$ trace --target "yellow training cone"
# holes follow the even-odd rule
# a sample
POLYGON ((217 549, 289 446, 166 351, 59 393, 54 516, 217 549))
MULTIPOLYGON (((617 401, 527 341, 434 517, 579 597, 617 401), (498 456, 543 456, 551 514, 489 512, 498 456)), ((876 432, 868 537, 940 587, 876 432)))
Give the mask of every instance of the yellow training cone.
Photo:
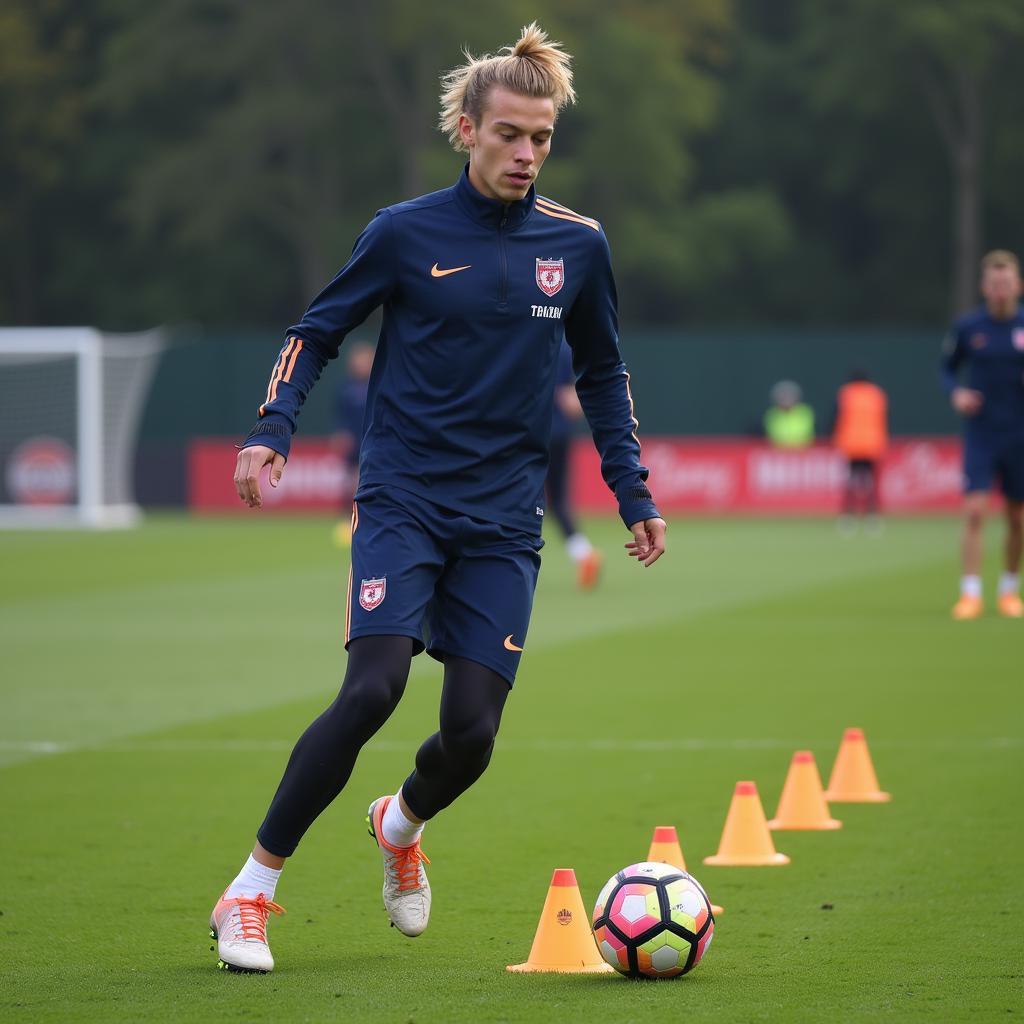
MULTIPOLYGON (((683 871, 687 871, 676 828, 672 826, 656 826, 647 858, 647 862, 655 862, 666 863, 683 871)), ((718 916, 724 913, 724 908, 711 903, 712 915, 718 916)))
POLYGON ((589 917, 584 907, 573 869, 555 869, 528 959, 525 963, 507 966, 509 972, 604 973, 614 973, 614 969, 601 957, 591 930, 589 917))
POLYGON ((847 728, 845 732, 830 778, 828 788, 824 795, 828 802, 878 803, 891 801, 891 794, 880 790, 863 730, 859 728, 847 728))
POLYGON ((717 854, 704 858, 703 864, 718 866, 775 866, 789 864, 789 857, 775 850, 755 783, 751 781, 737 782, 724 827, 717 854))
POLYGON ((768 828, 775 830, 832 830, 840 828, 843 823, 831 817, 823 792, 820 777, 811 751, 797 751, 793 755, 775 817, 768 822, 768 828))

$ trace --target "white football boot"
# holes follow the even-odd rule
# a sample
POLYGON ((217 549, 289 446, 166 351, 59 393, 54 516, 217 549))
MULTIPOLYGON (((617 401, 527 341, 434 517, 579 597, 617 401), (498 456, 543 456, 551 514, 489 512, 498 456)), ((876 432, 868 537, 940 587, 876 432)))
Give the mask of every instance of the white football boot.
POLYGON ((211 938, 217 939, 217 949, 219 956, 218 967, 224 970, 246 973, 268 973, 274 969, 274 960, 267 941, 267 925, 270 913, 285 914, 284 908, 269 900, 261 893, 254 898, 231 897, 222 896, 213 909, 210 920, 211 938))
POLYGON ((384 812, 392 797, 384 796, 374 801, 368 809, 367 820, 370 835, 375 839, 382 854, 384 867, 383 901, 392 925, 408 937, 419 936, 427 928, 431 905, 431 891, 423 865, 430 861, 421 850, 419 840, 408 847, 394 847, 384 839, 381 825, 384 812))

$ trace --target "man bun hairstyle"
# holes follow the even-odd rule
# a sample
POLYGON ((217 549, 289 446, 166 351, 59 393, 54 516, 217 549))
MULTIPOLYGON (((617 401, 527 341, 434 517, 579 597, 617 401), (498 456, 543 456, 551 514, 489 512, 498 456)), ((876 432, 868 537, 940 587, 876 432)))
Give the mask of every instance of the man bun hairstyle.
POLYGON ((459 118, 464 112, 475 124, 479 123, 489 91, 496 86, 525 96, 551 98, 555 107, 556 117, 566 105, 576 101, 572 84, 571 55, 565 52, 560 43, 548 41, 547 35, 535 21, 524 27, 517 43, 511 47, 503 47, 498 54, 475 57, 467 50, 463 50, 466 63, 447 72, 442 77, 441 109, 439 127, 456 151, 466 150, 459 133, 459 118))

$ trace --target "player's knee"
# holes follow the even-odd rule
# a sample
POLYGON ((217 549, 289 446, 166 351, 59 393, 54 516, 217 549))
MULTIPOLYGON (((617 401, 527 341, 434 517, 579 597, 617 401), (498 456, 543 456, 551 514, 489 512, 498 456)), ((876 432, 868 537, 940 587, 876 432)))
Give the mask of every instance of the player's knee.
POLYGON ((404 693, 412 658, 412 641, 404 637, 371 637, 354 639, 350 644, 348 665, 338 702, 350 708, 356 708, 392 711, 404 693))
POLYGON ((407 674, 385 666, 364 666, 357 672, 347 674, 336 704, 337 709, 344 714, 357 714, 360 718, 375 722, 384 722, 396 708, 404 692, 407 674))
POLYGON ((487 719, 479 719, 471 722, 442 725, 441 734, 442 743, 445 751, 448 755, 461 761, 474 762, 488 759, 494 744, 497 731, 497 725, 487 719))

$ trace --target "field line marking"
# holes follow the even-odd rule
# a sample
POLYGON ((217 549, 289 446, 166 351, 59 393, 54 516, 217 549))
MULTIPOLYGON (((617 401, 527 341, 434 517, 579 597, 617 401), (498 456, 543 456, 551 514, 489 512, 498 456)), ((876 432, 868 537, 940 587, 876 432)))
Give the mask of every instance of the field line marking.
MULTIPOLYGON (((687 738, 640 740, 609 738, 567 739, 503 740, 499 738, 496 745, 502 752, 584 752, 588 751, 627 752, 687 752, 743 750, 791 750, 808 746, 821 748, 835 745, 834 738, 824 740, 756 738, 719 739, 687 738)), ((288 751, 294 746, 294 740, 269 738, 260 740, 228 739, 185 739, 118 741, 79 743, 48 740, 0 740, 0 750, 48 755, 87 751, 106 753, 203 753, 288 751)), ((950 738, 889 740, 879 739, 871 741, 872 748, 892 749, 1015 750, 1024 747, 1024 737, 983 737, 974 739, 950 738)), ((372 753, 408 752, 418 746, 422 739, 370 741, 363 749, 372 753)))

